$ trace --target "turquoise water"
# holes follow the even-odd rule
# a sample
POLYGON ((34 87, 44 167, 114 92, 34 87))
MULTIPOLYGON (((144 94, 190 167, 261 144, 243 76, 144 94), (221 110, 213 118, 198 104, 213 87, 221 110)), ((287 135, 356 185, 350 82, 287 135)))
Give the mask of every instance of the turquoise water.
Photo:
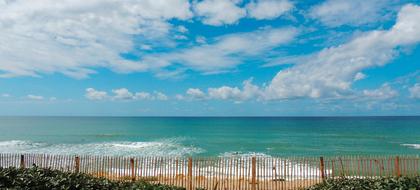
POLYGON ((246 117, 230 118, 217 118, 195 117, 190 118, 168 117, 152 117, 148 118, 140 117, 0 117, 0 152, 50 153, 63 154, 97 154, 139 156, 143 155, 152 156, 184 156, 188 155, 215 156, 243 154, 253 154, 287 156, 296 155, 333 155, 376 154, 420 154, 420 117, 282 117, 250 118, 246 117))

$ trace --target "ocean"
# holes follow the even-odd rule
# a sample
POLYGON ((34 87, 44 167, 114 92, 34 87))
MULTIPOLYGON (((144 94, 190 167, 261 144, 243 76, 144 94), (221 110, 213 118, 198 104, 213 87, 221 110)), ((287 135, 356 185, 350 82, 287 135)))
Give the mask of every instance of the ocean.
POLYGON ((221 156, 244 155, 279 156, 323 156, 346 155, 420 155, 420 117, 0 117, 0 153, 38 153, 61 154, 96 155, 151 156, 221 156))

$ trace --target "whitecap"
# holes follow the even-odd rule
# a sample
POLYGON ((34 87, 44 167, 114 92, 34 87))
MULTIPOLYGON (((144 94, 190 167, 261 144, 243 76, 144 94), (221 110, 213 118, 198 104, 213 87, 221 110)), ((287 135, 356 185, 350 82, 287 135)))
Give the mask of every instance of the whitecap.
POLYGON ((28 141, 16 140, 11 140, 9 141, 0 141, 0 147, 7 146, 17 146, 24 145, 28 143, 28 141))
POLYGON ((415 149, 420 149, 420 144, 402 144, 400 145, 404 146, 415 149))
POLYGON ((252 156, 261 157, 271 157, 271 156, 264 153, 258 152, 248 152, 234 151, 230 151, 228 152, 222 153, 218 156, 221 157, 254 157, 252 156))
POLYGON ((155 141, 134 142, 126 141, 102 142, 96 142, 80 144, 81 143, 71 144, 50 144, 37 142, 16 140, 8 141, 0 141, 0 152, 7 153, 35 153, 58 154, 94 155, 125 156, 184 156, 198 154, 204 152, 205 150, 201 148, 190 145, 184 145, 177 139, 165 139, 167 140, 155 141))
POLYGON ((121 142, 117 143, 111 143, 110 146, 118 147, 123 148, 138 149, 142 149, 150 147, 159 147, 164 146, 164 143, 158 142, 121 142))
POLYGON ((44 143, 34 142, 30 141, 16 140, 11 140, 9 141, 0 141, 0 152, 23 152, 21 151, 36 149, 42 147, 47 145, 44 143))

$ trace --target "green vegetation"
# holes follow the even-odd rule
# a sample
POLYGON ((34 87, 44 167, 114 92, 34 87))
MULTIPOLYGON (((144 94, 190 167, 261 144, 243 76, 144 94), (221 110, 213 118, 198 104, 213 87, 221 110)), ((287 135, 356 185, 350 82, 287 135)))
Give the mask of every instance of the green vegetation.
MULTIPOLYGON (((73 190, 82 189, 127 189, 150 190, 185 190, 185 188, 176 187, 158 184, 151 184, 145 181, 139 181, 133 182, 125 181, 113 181, 103 178, 99 178, 81 173, 72 173, 49 169, 45 169, 34 167, 26 169, 8 168, 0 168, 0 189, 38 189, 42 190, 47 189, 69 189, 73 190)), ((307 190, 383 190, 420 190, 420 176, 415 177, 392 177, 370 178, 359 179, 353 178, 345 178, 329 179, 321 183, 308 188, 307 190)))
POLYGON ((339 189, 342 190, 416 190, 420 189, 420 176, 415 177, 389 177, 373 178, 357 179, 353 178, 349 178, 329 179, 322 183, 313 186, 307 189, 310 190, 335 190, 339 189))
POLYGON ((157 185, 148 183, 143 181, 131 182, 121 182, 113 181, 103 178, 99 178, 80 173, 72 173, 55 170, 38 168, 39 167, 33 167, 28 169, 6 168, 0 168, 0 189, 41 189, 39 190, 48 189, 69 189, 73 190, 82 189, 127 189, 150 190, 186 190, 183 188, 157 184, 157 185))

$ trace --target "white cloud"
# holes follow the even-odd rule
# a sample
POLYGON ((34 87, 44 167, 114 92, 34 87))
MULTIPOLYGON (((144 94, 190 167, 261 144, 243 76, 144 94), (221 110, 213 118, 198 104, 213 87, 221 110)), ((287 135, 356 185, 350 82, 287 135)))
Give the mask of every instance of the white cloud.
POLYGON ((398 92, 390 87, 388 84, 383 84, 380 88, 372 90, 363 90, 363 95, 371 99, 378 100, 384 100, 396 97, 397 95, 398 97, 398 92))
POLYGON ((243 2, 240 0, 205 0, 194 3, 193 8, 196 15, 201 18, 202 22, 209 25, 218 26, 224 25, 233 24, 237 23, 240 19, 246 17, 246 16, 260 20, 263 19, 274 19, 282 15, 293 8, 293 4, 288 0, 253 0, 243 7, 239 5, 243 2))
POLYGON ((366 78, 366 75, 364 73, 360 72, 356 73, 356 74, 354 78, 354 81, 358 81, 366 78))
POLYGON ((357 74, 363 70, 368 68, 382 66, 386 64, 400 53, 399 47, 409 46, 420 42, 420 7, 410 4, 403 7, 400 11, 395 25, 389 30, 376 30, 362 34, 349 42, 335 47, 326 48, 319 52, 308 56, 300 57, 298 64, 286 69, 279 71, 265 90, 265 99, 278 99, 304 97, 309 97, 313 98, 337 96, 348 93, 357 74))
POLYGON ((224 86, 217 88, 209 88, 208 90, 208 94, 209 98, 214 99, 231 100, 240 101, 247 100, 253 98, 258 98, 260 94, 260 90, 258 86, 252 84, 252 79, 250 79, 243 82, 243 87, 244 88, 240 89, 237 87, 232 87, 224 86))
POLYGON ((197 88, 189 88, 186 92, 186 94, 190 97, 194 99, 204 99, 206 98, 206 94, 204 92, 197 88))
POLYGON ((29 100, 36 101, 42 101, 46 100, 52 102, 57 100, 57 98, 55 97, 46 97, 39 95, 28 94, 25 98, 29 100))
POLYGON ((1 97, 7 98, 12 96, 11 95, 6 93, 2 93, 4 94, 1 94, 1 97))
POLYGON ((334 27, 344 25, 351 25, 356 26, 375 22, 387 17, 383 16, 389 11, 386 9, 389 3, 388 0, 328 0, 313 7, 310 11, 309 15, 313 18, 318 19, 324 24, 328 26, 334 27))
POLYGON ((107 92, 103 91, 99 91, 92 88, 87 88, 86 91, 85 97, 91 100, 103 100, 107 98, 108 97, 107 92))
POLYGON ((203 17, 202 22, 209 25, 219 26, 225 24, 232 24, 237 22, 241 18, 246 17, 246 11, 238 6, 239 1, 235 0, 204 0, 194 4, 194 11, 198 16, 203 17))
POLYGON ((333 98, 333 103, 337 104, 337 101, 341 101, 345 100, 344 102, 349 103, 348 107, 353 107, 359 109, 374 110, 372 109, 379 110, 394 110, 402 108, 406 108, 406 105, 400 102, 396 97, 399 97, 399 92, 390 85, 393 83, 383 83, 380 87, 372 89, 367 89, 359 91, 347 96, 339 97, 335 99, 333 98))
POLYGON ((238 102, 248 100, 254 98, 259 98, 261 92, 258 86, 252 84, 252 79, 244 80, 242 88, 237 87, 223 86, 216 88, 208 88, 206 93, 199 89, 195 88, 191 88, 186 91, 186 97, 178 94, 177 99, 179 100, 192 99, 211 100, 209 99, 224 100, 232 100, 236 102, 238 102))
POLYGON ((155 97, 158 101, 159 100, 165 101, 169 99, 164 93, 160 92, 155 92, 155 97))
POLYGON ((128 89, 124 88, 119 88, 121 89, 115 89, 111 91, 115 94, 113 97, 114 99, 121 100, 130 100, 134 98, 135 96, 134 97, 133 93, 129 92, 128 89))
POLYGON ((164 101, 170 99, 163 93, 158 91, 152 92, 154 93, 144 92, 138 92, 134 93, 125 88, 113 89, 112 91, 113 95, 108 96, 108 93, 104 91, 98 91, 92 88, 87 88, 86 91, 85 97, 91 100, 117 100, 115 101, 122 100, 159 100, 164 101))
POLYGON ((290 1, 286 0, 257 0, 257 2, 253 1, 249 3, 246 7, 248 11, 248 16, 257 19, 273 19, 278 17, 282 15, 293 8, 293 4, 290 1))
POLYGON ((197 36, 195 40, 197 43, 201 44, 205 44, 207 40, 206 39, 204 36, 197 36))
POLYGON ((173 38, 177 40, 186 40, 189 38, 187 36, 183 35, 174 35, 173 38))
POLYGON ((410 96, 411 98, 420 99, 420 83, 417 83, 410 88, 409 89, 410 96))
POLYGON ((42 96, 29 94, 28 96, 27 94, 27 98, 31 100, 44 100, 44 97, 42 96))
POLYGON ((151 94, 147 92, 139 92, 135 93, 135 99, 144 100, 152 99, 153 98, 151 94))
POLYGON ((177 27, 177 31, 181 33, 187 33, 188 31, 188 29, 184 26, 181 25, 177 27))
MULTIPOLYGON (((173 47, 176 39, 186 39, 188 30, 185 26, 174 26, 168 21, 173 19, 186 20, 194 17, 189 0, 137 0, 117 1, 113 0, 71 1, 36 0, 31 1, 17 0, 15 1, 6 1, 0 5, 0 61, 0 77, 31 76, 40 76, 46 74, 59 73, 76 78, 84 78, 96 72, 96 68, 106 68, 118 72, 154 72, 158 76, 172 75, 182 72, 187 68, 206 73, 218 73, 234 67, 243 61, 242 55, 251 56, 266 51, 292 40, 296 33, 296 29, 274 29, 270 28, 262 29, 252 32, 227 35, 216 38, 208 45, 205 38, 197 36, 197 41, 201 45, 181 50, 176 50, 171 53, 153 54, 150 50, 155 49, 173 47), (120 54, 136 50, 141 61, 128 60, 120 56, 120 54), (164 70, 176 62, 186 67, 179 70, 169 72, 164 70)), ((239 1, 221 0, 205 0, 194 3, 196 14, 201 15, 205 22, 214 24, 233 23, 246 15, 245 7, 238 7, 239 1)), ((261 9, 260 3, 266 3, 270 1, 257 1, 252 4, 255 9, 261 9)), ((266 13, 274 14, 271 10, 266 13)))
POLYGON ((171 53, 156 54, 147 56, 145 56, 142 62, 147 63, 158 69, 163 69, 174 64, 181 64, 185 67, 206 73, 216 73, 225 71, 231 69, 240 64, 247 58, 260 55, 274 48, 285 44, 294 39, 298 32, 296 28, 267 28, 246 33, 239 33, 227 35, 218 38, 214 43, 201 45, 171 53))
POLYGON ((211 97, 213 99, 220 99, 224 100, 229 99, 238 99, 241 95, 241 91, 238 87, 234 87, 222 86, 223 87, 215 88, 209 88, 208 91, 209 97, 211 97))
POLYGON ((120 53, 127 52, 133 48, 133 34, 145 42, 152 42, 156 44, 146 44, 164 46, 168 40, 168 34, 172 26, 167 20, 174 19, 188 19, 192 17, 189 0, 129 0, 125 1, 101 0, 83 1, 79 0, 67 1, 43 0, 17 0, 13 1, 5 1, 0 4, 0 58, 2 62, 0 66, 0 77, 27 76, 36 76, 46 73, 60 73, 77 78, 87 77, 90 73, 95 73, 94 68, 103 67, 119 72, 144 71, 148 69, 145 65, 139 62, 129 61, 120 57, 120 53))

